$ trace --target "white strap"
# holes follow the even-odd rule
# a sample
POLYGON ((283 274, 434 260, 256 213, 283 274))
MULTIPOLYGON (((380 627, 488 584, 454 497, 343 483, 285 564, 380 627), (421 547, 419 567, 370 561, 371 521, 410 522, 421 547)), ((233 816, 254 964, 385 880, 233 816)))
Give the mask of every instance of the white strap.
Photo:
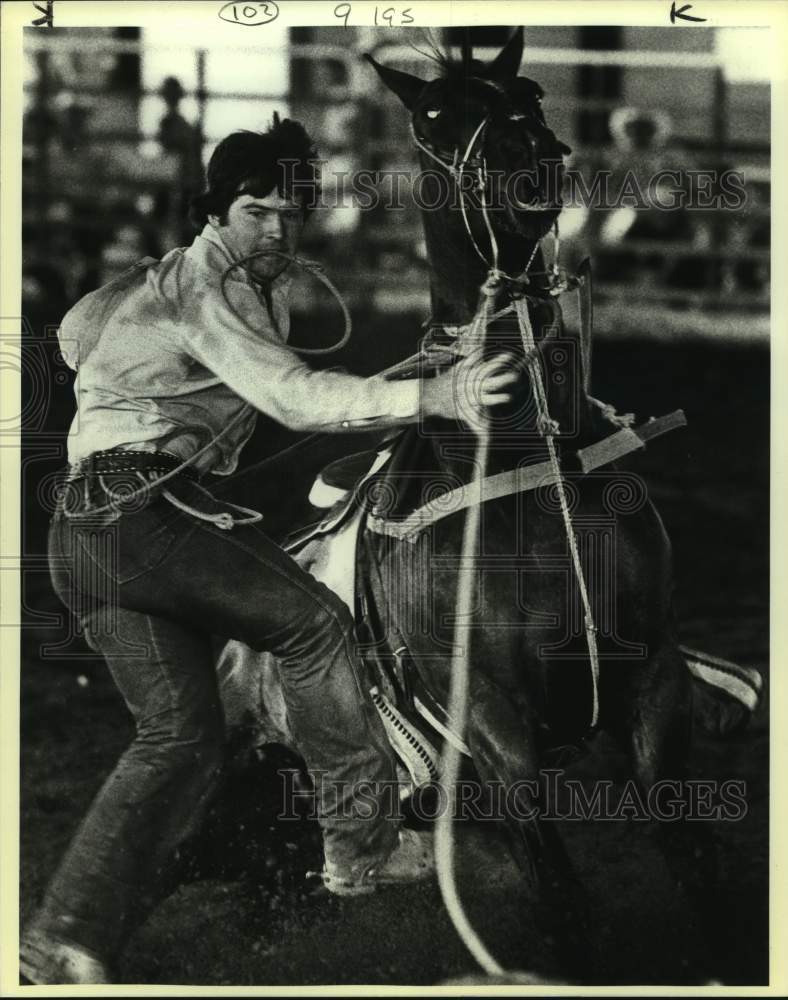
POLYGON ((531 465, 519 467, 469 482, 443 494, 415 510, 401 521, 389 520, 371 513, 367 519, 367 527, 375 533, 413 542, 424 529, 446 517, 473 506, 487 501, 549 485, 555 482, 555 476, 550 462, 543 462, 531 465))
MULTIPOLYGON (((375 533, 414 543, 421 532, 433 524, 472 505, 527 491, 557 483, 560 477, 551 460, 512 469, 476 480, 450 490, 416 509, 400 521, 369 514, 366 526, 375 533)), ((634 428, 625 427, 602 440, 577 451, 582 473, 586 474, 644 446, 648 440, 687 424, 682 410, 678 410, 659 418, 652 418, 646 423, 634 428)))

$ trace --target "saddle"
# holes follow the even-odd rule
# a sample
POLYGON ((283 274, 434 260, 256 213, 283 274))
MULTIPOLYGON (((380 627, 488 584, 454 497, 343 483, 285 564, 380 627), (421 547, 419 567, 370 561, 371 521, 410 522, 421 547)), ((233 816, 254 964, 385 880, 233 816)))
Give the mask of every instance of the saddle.
MULTIPOLYGON (((380 449, 355 453, 330 463, 318 474, 309 497, 314 506, 327 505, 324 520, 290 536, 284 546, 302 566, 333 589, 353 612, 359 645, 368 675, 371 699, 377 708, 390 741, 417 788, 440 777, 440 746, 448 740, 469 758, 469 750, 443 705, 436 699, 410 651, 405 635, 393 618, 380 577, 374 540, 381 535, 413 542, 436 521, 474 503, 531 489, 542 483, 550 471, 539 466, 526 467, 524 476, 504 473, 488 477, 489 489, 478 497, 447 473, 436 472, 431 443, 412 426, 386 441, 380 449)), ((592 445, 580 454, 580 467, 595 468, 643 445, 646 439, 686 423, 681 411, 634 429, 616 420, 612 408, 608 408, 608 445, 592 445), (619 442, 623 430, 630 446, 619 442)), ((545 724, 537 735, 541 757, 550 766, 564 766, 586 753, 586 736, 564 740, 545 724)))
POLYGON ((367 544, 370 520, 403 517, 423 504, 428 488, 436 485, 429 444, 410 427, 384 442, 380 449, 351 454, 329 464, 318 474, 309 496, 313 506, 327 510, 322 522, 291 534, 283 545, 299 564, 333 589, 354 613, 357 638, 367 672, 371 699, 378 711, 390 742, 414 788, 424 786, 440 778, 440 747, 445 739, 454 743, 466 756, 470 756, 466 743, 457 736, 444 708, 435 700, 420 676, 398 627, 384 628, 382 623, 392 621, 384 605, 385 596, 375 577, 375 559, 367 544))
MULTIPOLYGON (((411 542, 436 521, 473 503, 535 487, 539 477, 489 476, 492 487, 481 497, 473 497, 467 488, 436 472, 430 442, 410 427, 385 442, 380 449, 355 453, 335 461, 319 472, 310 495, 311 503, 328 511, 320 523, 291 536, 284 545, 297 561, 338 593, 355 615, 358 640, 370 682, 370 697, 377 708, 391 744, 416 788, 438 780, 441 773, 441 746, 448 740, 468 758, 471 753, 443 705, 434 697, 407 645, 407 640, 391 613, 377 567, 374 538, 382 534, 411 542)), ((693 679, 717 703, 721 699, 728 705, 728 717, 745 724, 759 700, 762 684, 759 672, 683 647, 682 652, 693 679)), ((592 399, 610 433, 577 453, 580 472, 592 471, 644 446, 646 441, 687 423, 681 410, 634 427, 632 416, 620 417, 612 407, 592 399)), ((588 735, 564 741, 545 724, 537 735, 541 759, 550 767, 563 767, 586 754, 588 735)))

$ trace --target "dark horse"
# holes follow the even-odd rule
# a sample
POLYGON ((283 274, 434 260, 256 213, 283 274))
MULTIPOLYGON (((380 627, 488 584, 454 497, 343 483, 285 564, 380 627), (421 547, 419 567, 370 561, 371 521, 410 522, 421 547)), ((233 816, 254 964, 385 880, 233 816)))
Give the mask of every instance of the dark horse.
MULTIPOLYGON (((618 431, 587 396, 588 351, 564 330, 552 275, 545 272, 539 245, 560 212, 560 164, 567 149, 544 122, 539 84, 517 75, 524 44, 519 30, 492 63, 442 61, 442 76, 430 83, 369 61, 408 108, 422 166, 421 199, 435 208, 423 214, 431 274, 431 330, 410 369, 448 366, 470 345, 468 326, 487 292, 492 312, 525 302, 536 346, 523 344, 519 325, 506 316, 489 324, 484 350, 509 353, 523 369, 521 396, 491 418, 491 446, 484 476, 506 476, 508 470, 534 471, 548 458, 546 434, 552 434, 590 603, 591 619, 587 621, 555 479, 483 500, 481 514, 470 649, 470 701, 464 736, 473 768, 483 787, 519 790, 506 818, 516 859, 534 887, 538 914, 564 944, 577 978, 593 978, 581 891, 553 823, 538 819, 543 800, 540 769, 603 728, 627 751, 644 801, 654 804, 667 789, 677 818, 657 825, 668 863, 708 922, 715 876, 713 851, 676 801, 683 793, 690 735, 692 696, 690 675, 678 645, 672 607, 672 574, 669 540, 639 476, 608 461, 590 473, 577 452, 618 431), (539 413, 527 368, 536 358, 546 389, 549 420, 539 413), (586 625, 593 625, 599 656, 599 684, 593 684, 586 625), (496 246, 498 270, 488 282, 496 246), (596 690, 599 712, 592 726, 596 690)), ((436 421, 405 430, 391 446, 389 462, 356 492, 364 519, 345 553, 357 551, 363 596, 356 596, 360 635, 381 695, 417 737, 439 744, 456 723, 446 711, 454 654, 454 623, 463 547, 464 509, 450 510, 452 495, 473 476, 477 440, 465 425, 436 421), (404 530, 413 511, 442 508, 442 514, 408 534, 404 530)), ((220 662, 226 708, 266 703, 268 737, 286 743, 287 725, 275 683, 260 682, 260 657, 235 645, 220 662)), ((296 558, 311 566, 296 543, 296 558)), ((305 544, 321 549, 320 535, 305 544)))
MULTIPOLYGON (((644 801, 651 801, 661 781, 683 790, 690 740, 692 683, 678 645, 672 605, 670 540, 640 478, 612 463, 588 475, 578 469, 576 451, 614 432, 587 396, 581 345, 566 335, 538 246, 560 212, 560 162, 568 149, 546 124, 541 106, 542 88, 518 74, 524 40, 519 29, 491 64, 473 60, 467 45, 461 62, 443 61, 441 77, 429 82, 368 60, 409 111, 422 171, 423 220, 431 274, 432 348, 451 347, 476 314, 496 243, 500 273, 493 309, 524 295, 537 344, 573 525, 581 552, 599 652, 598 723, 626 750, 644 801), (517 280, 532 259, 529 282, 517 280), (519 185, 492 184, 518 175, 519 185), (480 199, 487 202, 488 229, 480 199)), ((554 824, 538 820, 540 767, 550 751, 590 735, 593 688, 583 611, 555 486, 518 492, 483 502, 473 615, 469 709, 465 737, 474 769, 483 782, 528 789, 510 824, 517 861, 536 884, 546 912, 562 915, 573 956, 580 956, 584 934, 577 886, 554 824)), ((462 544, 463 514, 442 517, 408 540, 387 529, 449 484, 468 483, 474 466, 474 437, 467 429, 437 421, 406 432, 381 479, 389 485, 385 510, 377 490, 377 516, 362 536, 378 610, 377 638, 405 647, 414 682, 444 707, 450 684, 457 573, 462 544)), ((488 476, 547 460, 546 440, 536 427, 538 412, 526 377, 522 397, 493 419, 488 476)), ((671 872, 706 915, 715 878, 713 852, 698 825, 684 819, 656 824, 671 872)), ((507 319, 490 326, 485 350, 512 352, 522 364, 527 360, 518 331, 507 319)))

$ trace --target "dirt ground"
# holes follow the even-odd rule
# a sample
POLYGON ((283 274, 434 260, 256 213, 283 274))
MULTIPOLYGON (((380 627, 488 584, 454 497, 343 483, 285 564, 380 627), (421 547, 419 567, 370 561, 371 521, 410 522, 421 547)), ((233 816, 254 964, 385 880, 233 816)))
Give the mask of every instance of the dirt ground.
MULTIPOLYGON (((724 984, 766 983, 768 977, 768 620, 769 532, 768 485, 769 359, 764 350, 601 342, 596 351, 595 394, 645 418, 684 406, 690 427, 653 444, 630 465, 645 476, 674 543, 682 642, 760 669, 767 681, 767 692, 746 733, 723 742, 696 735, 691 763, 694 778, 745 781, 747 814, 737 821, 714 823, 721 864, 720 924, 712 974, 724 984)), ((273 755, 226 790, 204 835, 181 857, 181 884, 131 940, 120 969, 123 982, 174 984, 433 984, 475 972, 475 964, 458 941, 434 883, 345 902, 310 892, 303 875, 319 864, 317 833, 312 823, 275 820, 277 756, 273 755)), ((58 628, 40 622, 27 636, 22 674, 21 918, 29 915, 90 798, 133 733, 129 716, 100 663, 73 658, 41 659, 40 643, 58 641, 58 628)), ((646 823, 560 822, 560 830, 593 902, 592 947, 598 958, 598 980, 612 984, 690 984, 702 978, 699 935, 690 926, 688 903, 673 887, 646 823)), ((563 978, 554 946, 536 933, 526 892, 496 826, 463 824, 458 831, 460 893, 474 924, 503 966, 563 978)), ((620 789, 627 776, 623 759, 601 737, 571 775, 613 778, 620 789)), ((288 478, 287 489, 295 494, 326 452, 317 449, 288 478)), ((43 585, 29 599, 48 607, 43 585)), ((285 484, 271 482, 271 500, 285 484)))

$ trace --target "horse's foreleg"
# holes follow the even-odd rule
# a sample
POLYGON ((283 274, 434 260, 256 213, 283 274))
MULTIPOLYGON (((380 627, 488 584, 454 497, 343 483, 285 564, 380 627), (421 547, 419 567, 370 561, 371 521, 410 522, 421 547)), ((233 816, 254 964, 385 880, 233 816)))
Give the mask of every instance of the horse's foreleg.
POLYGON ((508 694, 479 674, 472 681, 467 733, 469 747, 477 773, 483 783, 496 784, 501 794, 497 800, 505 803, 505 819, 514 858, 533 888, 536 908, 535 913, 540 929, 548 936, 554 937, 560 946, 563 963, 573 975, 588 979, 592 965, 588 947, 588 924, 585 894, 573 871, 570 861, 555 827, 550 822, 541 820, 542 803, 537 752, 531 728, 508 694))
POLYGON ((722 913, 717 900, 717 859, 714 838, 708 822, 692 816, 692 799, 686 778, 691 736, 692 706, 691 681, 677 644, 668 642, 651 656, 641 684, 637 688, 629 716, 629 733, 619 732, 618 737, 628 740, 636 778, 645 801, 655 804, 659 843, 667 864, 676 882, 684 889, 702 923, 701 930, 709 945, 716 940, 715 927, 722 913), (660 796, 669 806, 661 816, 660 796))

